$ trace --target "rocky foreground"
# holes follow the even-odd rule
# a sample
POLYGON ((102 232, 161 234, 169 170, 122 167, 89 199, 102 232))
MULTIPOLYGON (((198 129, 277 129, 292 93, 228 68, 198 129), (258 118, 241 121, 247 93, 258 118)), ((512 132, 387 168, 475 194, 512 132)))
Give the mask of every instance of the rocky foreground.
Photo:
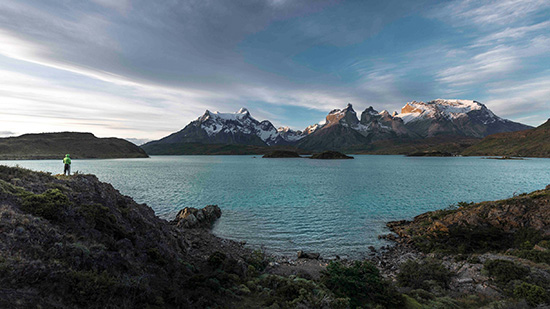
POLYGON ((300 258, 274 259, 257 250, 246 249, 242 243, 221 239, 209 233, 209 226, 222 214, 219 207, 211 205, 202 209, 186 208, 181 210, 173 221, 161 220, 146 204, 139 204, 91 175, 55 176, 19 168, 0 166, 0 308, 318 308, 516 308, 543 307, 549 303, 550 275, 550 190, 541 190, 502 201, 467 204, 418 216, 414 220, 389 223, 395 245, 377 252, 373 247, 369 259, 362 261, 326 261, 314 253, 300 252, 300 258))

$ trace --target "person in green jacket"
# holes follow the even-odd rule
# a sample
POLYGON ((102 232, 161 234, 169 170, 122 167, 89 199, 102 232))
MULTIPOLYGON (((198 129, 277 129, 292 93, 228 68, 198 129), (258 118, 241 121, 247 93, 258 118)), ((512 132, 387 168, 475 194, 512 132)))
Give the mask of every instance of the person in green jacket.
POLYGON ((70 169, 71 161, 69 153, 68 155, 67 153, 64 159, 63 158, 64 168, 64 174, 70 175, 70 169))

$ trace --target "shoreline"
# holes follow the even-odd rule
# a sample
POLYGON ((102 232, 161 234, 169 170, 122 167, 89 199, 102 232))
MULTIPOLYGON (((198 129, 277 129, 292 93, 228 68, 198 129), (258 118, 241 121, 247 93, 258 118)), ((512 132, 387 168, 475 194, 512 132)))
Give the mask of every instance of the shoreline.
POLYGON ((352 305, 413 308, 477 308, 482 305, 530 307, 550 301, 545 291, 550 285, 550 264, 544 264, 550 244, 550 235, 544 234, 544 227, 550 225, 550 187, 504 200, 478 203, 463 203, 454 208, 423 213, 410 220, 388 222, 392 244, 369 252, 366 259, 325 259, 309 252, 301 254, 312 258, 275 257, 261 251, 245 247, 244 243, 218 237, 211 232, 212 223, 221 216, 220 208, 212 204, 201 209, 187 208, 181 210, 173 220, 160 219, 147 204, 138 204, 130 197, 122 195, 112 185, 100 181, 93 175, 56 176, 15 167, 0 166, 0 223, 1 235, 0 249, 0 295, 0 306, 46 306, 63 308, 89 306, 107 306, 134 307, 138 304, 165 307, 201 308, 205 307, 242 308, 279 307, 347 308, 352 305), (460 238, 453 237, 473 233, 465 248, 460 238), (486 234, 479 234, 488 223, 500 230, 489 229, 486 234), (522 236, 520 243, 504 241, 522 236), (527 234, 518 232, 527 227, 532 229, 527 234), (494 267, 507 269, 502 272, 493 272, 494 267), (491 239, 492 248, 487 247, 487 239, 491 239), (471 232, 463 227, 474 226, 471 232), (518 231, 508 229, 514 224, 518 231))

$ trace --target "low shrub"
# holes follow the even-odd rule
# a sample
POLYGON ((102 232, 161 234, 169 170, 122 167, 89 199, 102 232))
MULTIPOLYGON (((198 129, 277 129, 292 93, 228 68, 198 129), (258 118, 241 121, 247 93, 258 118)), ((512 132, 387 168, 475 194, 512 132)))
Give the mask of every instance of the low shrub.
POLYGON ((262 275, 256 282, 257 287, 253 289, 269 290, 265 298, 265 302, 262 307, 285 308, 348 308, 350 302, 346 299, 334 299, 331 292, 321 285, 313 281, 293 276, 288 277, 284 277, 276 275, 262 275))
POLYGON ((36 216, 42 217, 52 221, 61 220, 63 212, 70 204, 69 198, 58 189, 50 189, 41 194, 35 194, 28 192, 21 194, 21 207, 23 211, 30 213, 36 216))
POLYGON ((529 305, 534 306, 548 302, 549 298, 548 292, 542 287, 536 285, 523 282, 514 288, 514 297, 521 299, 525 299, 529 305))
POLYGON ((512 255, 535 262, 536 263, 545 263, 549 265, 550 265, 550 251, 527 250, 514 250, 509 253, 512 255))
POLYGON ((447 288, 454 274, 448 270, 439 262, 432 260, 426 260, 421 262, 410 260, 402 264, 399 272, 397 276, 397 280, 399 285, 416 289, 430 290, 435 285, 443 289, 447 288))
POLYGON ((511 261, 496 259, 498 260, 489 260, 485 262, 483 270, 490 276, 499 284, 505 284, 513 280, 523 280, 529 273, 528 269, 511 261))
POLYGON ((217 268, 221 267, 223 263, 226 259, 227 257, 225 253, 218 251, 216 251, 210 255, 208 259, 208 263, 211 267, 216 268, 217 268))
POLYGON ((90 227, 102 232, 105 235, 111 236, 115 240, 119 240, 125 238, 132 239, 132 235, 129 235, 121 226, 118 222, 116 217, 109 208, 100 204, 84 204, 78 206, 77 211, 79 215, 83 217, 90 226, 90 227))
POLYGON ((110 298, 114 296, 117 292, 118 285, 117 280, 106 272, 99 273, 91 271, 73 271, 68 273, 66 278, 70 292, 74 297, 74 302, 79 305, 84 306, 88 306, 91 304, 97 305, 98 307, 107 306, 110 298))
POLYGON ((516 231, 513 236, 514 240, 514 248, 526 249, 528 250, 533 248, 534 244, 536 244, 543 240, 543 236, 541 231, 530 228, 523 228, 516 231))
POLYGON ((321 277, 321 282, 338 297, 349 298, 351 308, 372 306, 379 305, 392 308, 401 306, 403 302, 402 296, 387 282, 382 278, 377 268, 367 261, 361 262, 357 261, 350 266, 346 266, 339 262, 331 262, 326 268, 321 277))
POLYGON ((413 237, 413 241, 417 248, 426 253, 437 252, 456 254, 483 253, 489 251, 506 249, 510 247, 513 242, 512 235, 492 226, 452 226, 448 228, 448 232, 440 232, 433 234, 413 237))
POLYGON ((259 271, 263 271, 267 266, 269 262, 266 255, 265 254, 263 250, 257 249, 258 250, 254 250, 246 260, 249 265, 253 266, 255 270, 259 271))

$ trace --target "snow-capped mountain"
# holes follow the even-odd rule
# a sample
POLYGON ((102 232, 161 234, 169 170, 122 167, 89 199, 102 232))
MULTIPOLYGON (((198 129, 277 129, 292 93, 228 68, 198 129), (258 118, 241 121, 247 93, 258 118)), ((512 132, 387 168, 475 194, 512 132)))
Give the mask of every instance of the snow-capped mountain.
POLYGON ((378 112, 371 107, 364 110, 359 119, 351 104, 347 104, 346 108, 333 110, 327 115, 325 124, 318 126, 316 130, 298 142, 298 147, 306 149, 334 149, 354 147, 368 144, 374 141, 389 139, 414 139, 438 136, 453 136, 481 138, 494 133, 518 131, 528 129, 532 127, 504 119, 497 116, 484 105, 476 101, 466 100, 448 100, 439 99, 425 103, 413 101, 406 104, 402 109, 400 114, 395 111, 392 115, 387 111, 378 112))
POLYGON ((377 140, 399 139, 403 140, 424 138, 437 136, 484 137, 490 134, 523 130, 531 127, 498 117, 484 105, 476 101, 466 100, 448 100, 439 99, 428 102, 409 102, 401 109, 401 113, 384 111, 380 112, 371 107, 364 110, 359 118, 350 103, 344 109, 335 109, 329 112, 324 122, 309 126, 302 131, 296 131, 286 127, 275 128, 269 120, 259 121, 252 117, 246 108, 241 108, 237 113, 224 113, 207 111, 200 117, 188 124, 185 128, 162 139, 145 144, 145 148, 160 144, 183 144, 187 143, 208 144, 233 144, 263 146, 286 145, 293 145, 303 149, 344 149, 352 147, 364 147, 377 140))
POLYGON ((402 108, 401 113, 393 117, 402 119, 407 128, 423 137, 430 137, 438 135, 457 135, 475 137, 481 138, 494 133, 517 131, 532 128, 528 126, 498 117, 482 103, 470 100, 451 100, 437 99, 437 100, 426 102, 409 102, 402 108))
POLYGON ((260 122, 251 116, 249 111, 245 108, 241 108, 237 113, 229 113, 213 112, 206 110, 204 114, 196 120, 188 124, 185 128, 162 139, 151 143, 193 143, 216 144, 240 144, 249 145, 268 146, 293 143, 304 136, 301 131, 294 131, 288 128, 276 129, 270 121, 266 120, 260 122))

